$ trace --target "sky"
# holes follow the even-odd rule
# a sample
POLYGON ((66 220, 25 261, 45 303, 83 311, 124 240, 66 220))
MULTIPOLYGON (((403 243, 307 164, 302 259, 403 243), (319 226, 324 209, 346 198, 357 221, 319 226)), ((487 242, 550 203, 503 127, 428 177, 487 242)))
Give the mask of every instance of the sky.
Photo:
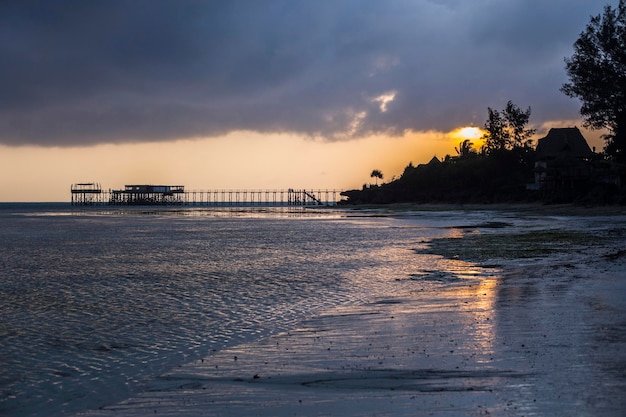
MULTIPOLYGON (((502 110, 510 99, 522 109, 532 108, 530 123, 542 138, 550 127, 581 126, 580 103, 558 91, 567 80, 564 59, 573 53, 573 44, 592 16, 599 15, 606 4, 617 6, 617 0, 285 0, 172 1, 154 0, 32 1, 2 1, 0 11, 0 201, 69 201, 71 183, 98 182, 104 188, 120 189, 126 184, 184 184, 187 190, 308 188, 351 189, 373 181, 370 171, 380 168, 386 182, 401 174, 405 166, 452 154, 464 136, 458 133, 465 126, 483 127, 489 107, 502 110)), ((593 147, 602 148, 601 132, 582 131, 593 147)))

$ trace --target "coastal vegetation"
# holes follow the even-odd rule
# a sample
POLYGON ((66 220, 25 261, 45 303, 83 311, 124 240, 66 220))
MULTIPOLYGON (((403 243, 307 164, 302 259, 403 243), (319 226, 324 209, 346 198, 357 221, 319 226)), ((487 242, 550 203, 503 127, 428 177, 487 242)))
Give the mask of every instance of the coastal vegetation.
POLYGON ((376 178, 376 185, 378 185, 377 181, 380 179, 382 180, 384 177, 383 178, 383 173, 379 170, 377 169, 375 169, 371 172, 370 177, 372 178, 376 178))
POLYGON ((568 96, 581 100, 580 112, 584 119, 586 126, 596 129, 607 129, 608 133, 603 137, 606 141, 605 153, 612 158, 626 164, 626 0, 620 0, 618 7, 614 9, 609 5, 605 6, 603 14, 593 17, 574 45, 574 53, 571 58, 566 59, 566 69, 570 82, 563 85, 561 91, 568 96))
POLYGON ((387 183, 377 184, 366 184, 359 190, 351 190, 343 193, 348 204, 430 203, 477 204, 542 202, 549 203, 613 204, 626 204, 626 192, 623 186, 626 172, 625 165, 606 152, 593 153, 577 128, 552 129, 566 134, 577 133, 587 151, 583 157, 572 155, 576 150, 567 143, 563 148, 563 156, 545 157, 546 150, 534 146, 530 138, 535 131, 526 127, 531 111, 530 107, 523 111, 509 101, 503 112, 488 108, 488 118, 484 125, 483 146, 477 150, 469 139, 464 140, 455 148, 456 156, 447 155, 441 160, 434 156, 429 162, 414 166, 412 162, 407 165, 400 177, 387 183), (552 172, 549 181, 545 179, 546 165, 552 172))
MULTIPOLYGON (((502 111, 488 107, 481 147, 477 149, 470 139, 463 140, 455 150, 456 156, 447 155, 441 160, 433 156, 430 162, 414 166, 412 162, 407 165, 400 177, 388 183, 364 185, 362 189, 343 192, 348 204, 427 203, 492 203, 541 201, 547 203, 626 204, 626 64, 626 0, 620 0, 616 10, 607 4, 602 15, 594 16, 574 44, 574 54, 565 60, 565 68, 570 81, 561 87, 563 94, 581 101, 580 112, 586 127, 605 130, 605 146, 602 152, 592 153, 583 138, 587 153, 575 152, 566 139, 558 151, 564 155, 538 155, 539 146, 535 147, 532 138, 536 130, 528 127, 532 108, 522 110, 510 100, 502 111), (551 177, 549 182, 545 181, 547 172, 551 177)), ((382 180, 382 173, 375 169, 370 176, 382 180)), ((574 128, 576 134, 582 137, 578 129, 574 128)))
MULTIPOLYGON (((400 177, 390 182, 379 185, 364 185, 361 190, 345 191, 344 195, 348 197, 348 203, 357 204, 381 204, 407 202, 426 203, 434 202, 453 203, 471 202, 476 203, 492 203, 527 199, 526 184, 533 181, 534 148, 526 146, 513 146, 509 149, 497 146, 493 148, 484 147, 479 150, 474 149, 468 139, 459 144, 456 156, 447 155, 442 161, 435 157, 428 163, 415 166, 410 162, 400 177)), ((486 144, 502 138, 493 139, 487 135, 486 144)))

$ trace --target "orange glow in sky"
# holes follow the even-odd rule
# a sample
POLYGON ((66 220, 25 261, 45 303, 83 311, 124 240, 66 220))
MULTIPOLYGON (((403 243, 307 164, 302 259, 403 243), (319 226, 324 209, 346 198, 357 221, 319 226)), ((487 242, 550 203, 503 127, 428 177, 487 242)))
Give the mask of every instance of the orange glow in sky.
MULTIPOLYGON (((82 147, 10 147, 0 145, 0 202, 69 201, 71 184, 82 182, 99 182, 104 189, 118 189, 127 184, 157 184, 184 185, 187 190, 304 188, 345 190, 359 188, 372 181, 370 174, 374 168, 383 171, 384 182, 389 182, 400 175, 410 162, 415 165, 428 162, 434 155, 443 160, 446 154, 455 155, 455 148, 464 139, 471 139, 475 149, 479 149, 482 130, 474 127, 462 127, 451 132, 405 132, 400 138, 381 135, 342 141, 327 141, 289 134, 263 134, 246 131, 234 132, 222 137, 190 140, 82 147)), ((601 139, 595 140, 585 131, 591 145, 601 146, 601 139)))
POLYGON ((286 134, 261 134, 247 131, 231 133, 222 137, 179 141, 67 148, 21 147, 0 146, 0 201, 69 201, 71 183, 98 182, 105 189, 118 189, 127 184, 157 184, 184 185, 187 190, 308 188, 341 190, 359 188, 371 181, 370 174, 373 169, 380 169, 384 174, 386 182, 401 174, 406 164, 427 162, 434 155, 441 157, 454 151, 443 134, 435 132, 418 133, 408 132, 401 137, 373 136, 360 139, 330 142, 286 134))
POLYGON ((452 142, 454 147, 458 147, 460 142, 466 140, 470 140, 475 150, 479 150, 483 144, 481 137, 484 135, 485 131, 480 128, 471 126, 467 126, 456 129, 452 131, 448 134, 452 142))

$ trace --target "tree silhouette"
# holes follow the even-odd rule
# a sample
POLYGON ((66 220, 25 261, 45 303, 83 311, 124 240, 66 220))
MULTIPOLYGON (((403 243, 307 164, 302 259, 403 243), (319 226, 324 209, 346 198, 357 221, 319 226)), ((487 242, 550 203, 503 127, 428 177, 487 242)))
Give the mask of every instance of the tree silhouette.
POLYGON ((610 134, 605 135, 606 144, 605 152, 618 160, 626 163, 626 0, 620 0, 618 7, 614 9, 609 5, 605 6, 603 14, 593 17, 574 44, 574 53, 571 58, 565 58, 566 69, 570 82, 563 85, 561 91, 569 97, 580 99, 582 104, 580 111, 585 120, 585 126, 597 129, 607 128, 610 134))
POLYGON ((483 146, 483 151, 488 154, 509 149, 522 148, 526 148, 530 147, 532 134, 536 133, 534 129, 526 129, 531 113, 530 107, 525 111, 523 111, 509 100, 504 110, 500 111, 488 107, 488 118, 484 126, 485 133, 482 138, 486 142, 483 146))
POLYGON ((510 138, 507 130, 506 129, 506 123, 504 117, 498 111, 488 107, 488 118, 484 125, 484 129, 486 132, 482 138, 485 142, 482 149, 488 154, 498 150, 503 150, 507 148, 510 138))
POLYGON ((531 109, 529 106, 526 111, 522 111, 519 107, 512 103, 513 102, 509 100, 504 111, 504 116, 508 126, 510 143, 513 148, 526 148, 531 146, 531 136, 535 133, 535 129, 527 129, 524 127, 528 124, 531 113, 531 109))
POLYGON ((383 179, 383 174, 380 170, 376 169, 375 169, 371 172, 370 177, 375 178, 376 178, 376 185, 378 185, 377 182, 378 179, 383 179))
POLYGON ((455 146, 455 151, 457 152, 458 156, 462 158, 477 154, 476 153, 476 152, 473 148, 473 146, 471 140, 467 139, 466 139, 459 143, 459 147, 457 149, 455 146))

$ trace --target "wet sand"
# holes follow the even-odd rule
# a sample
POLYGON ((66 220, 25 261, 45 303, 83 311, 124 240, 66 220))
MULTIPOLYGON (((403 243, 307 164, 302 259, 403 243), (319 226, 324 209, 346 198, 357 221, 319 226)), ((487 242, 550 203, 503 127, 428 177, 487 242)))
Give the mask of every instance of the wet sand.
MULTIPOLYGON (((381 298, 364 305, 335 308, 302 323, 298 329, 216 352, 200 361, 185 365, 163 376, 144 393, 125 402, 82 414, 90 416, 135 416, 158 415, 185 416, 329 416, 500 415, 509 416, 622 416, 626 409, 626 271, 624 216, 613 216, 599 222, 615 224, 613 237, 604 236, 588 248, 560 249, 540 257, 501 260, 500 265, 484 265, 475 280, 450 280, 436 276, 398 282, 398 294, 381 298), (422 284, 425 279, 439 280, 436 292, 422 284)), ((441 253, 450 250, 457 242, 440 241, 441 253)), ((591 225, 580 223, 583 230, 598 224, 597 218, 591 225)))
POLYGON ((568 204, 547 204, 540 202, 533 202, 529 203, 503 203, 481 204, 421 203, 402 203, 371 205, 347 205, 343 207, 357 212, 362 211, 377 210, 387 212, 404 212, 409 211, 428 212, 451 211, 492 211, 499 212, 506 211, 521 214, 552 215, 579 216, 602 216, 609 215, 613 216, 626 215, 626 205, 585 205, 566 203, 568 204))

